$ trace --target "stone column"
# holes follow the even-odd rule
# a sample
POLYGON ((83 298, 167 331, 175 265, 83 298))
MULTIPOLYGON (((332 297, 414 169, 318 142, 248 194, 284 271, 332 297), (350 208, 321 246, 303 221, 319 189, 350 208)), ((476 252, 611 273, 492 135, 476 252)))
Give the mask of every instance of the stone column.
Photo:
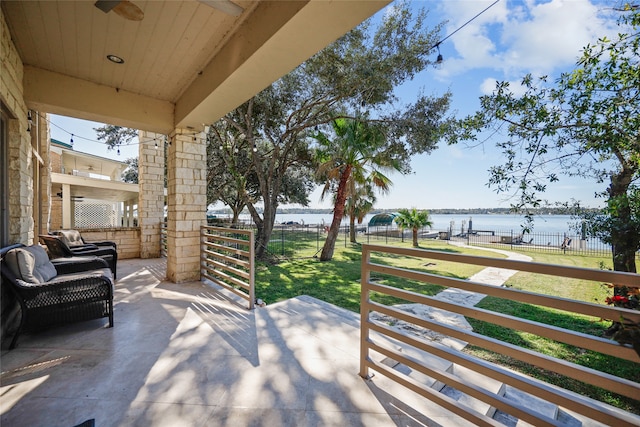
POLYGON ((138 177, 139 187, 138 210, 138 218, 140 230, 140 258, 160 258, 161 225, 164 220, 164 143, 165 139, 164 135, 139 130, 139 154, 138 177))
MULTIPOLYGON (((39 152, 44 162, 44 166, 41 170, 40 179, 40 198, 39 202, 41 211, 41 217, 39 220, 39 234, 47 234, 50 229, 52 205, 52 199, 51 188, 51 175, 52 171, 50 149, 50 131, 48 121, 48 114, 36 112, 34 115, 34 122, 36 125, 36 129, 39 146, 39 152)), ((36 235, 35 240, 39 241, 36 235)))
POLYGON ((175 282, 194 281, 200 279, 200 227, 205 224, 206 218, 206 145, 204 141, 204 135, 187 129, 176 129, 175 134, 171 136, 171 144, 168 148, 168 198, 167 257, 167 279, 175 282))

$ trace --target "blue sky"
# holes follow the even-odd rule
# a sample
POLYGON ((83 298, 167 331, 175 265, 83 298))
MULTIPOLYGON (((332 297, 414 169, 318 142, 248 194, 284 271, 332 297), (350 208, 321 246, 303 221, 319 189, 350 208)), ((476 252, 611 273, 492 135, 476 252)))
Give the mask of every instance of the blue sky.
MULTIPOLYGON (((617 28, 610 10, 621 1, 591 2, 586 0, 516 1, 502 0, 442 43, 439 49, 445 59, 440 67, 427 69, 396 91, 401 103, 411 102, 419 91, 439 95, 450 89, 453 95, 452 111, 459 117, 473 113, 479 106, 479 96, 491 93, 496 81, 511 81, 514 88, 525 74, 556 76, 572 69, 583 47, 603 36, 616 34, 617 28)), ((494 147, 495 141, 488 141, 481 147, 469 148, 461 144, 450 146, 443 145, 431 154, 416 156, 412 163, 414 173, 408 176, 391 175, 394 185, 389 195, 379 195, 376 207, 388 209, 406 207, 416 207, 420 209, 509 207, 509 194, 497 194, 487 186, 489 168, 501 162, 501 155, 494 147)), ((137 156, 137 145, 122 147, 120 156, 96 142, 94 128, 101 124, 52 115, 51 137, 69 143, 70 133, 74 133, 74 149, 121 160, 137 156)), ((429 9, 429 24, 447 21, 442 37, 450 34, 494 1, 474 0, 418 1, 413 0, 410 7, 429 9)), ((579 179, 572 179, 563 176, 559 182, 549 188, 544 197, 551 202, 578 199, 583 206, 599 206, 603 200, 594 198, 594 194, 604 189, 606 185, 579 179)), ((330 207, 328 203, 319 201, 320 191, 311 195, 311 207, 330 207)), ((394 4, 379 13, 390 13, 394 4)))

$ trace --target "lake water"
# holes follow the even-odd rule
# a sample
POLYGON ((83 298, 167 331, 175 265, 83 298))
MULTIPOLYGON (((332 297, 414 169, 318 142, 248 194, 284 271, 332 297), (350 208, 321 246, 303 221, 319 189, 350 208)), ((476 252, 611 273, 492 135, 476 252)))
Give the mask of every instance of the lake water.
MULTIPOLYGON (((467 231, 471 220, 473 230, 512 231, 519 233, 524 222, 524 217, 520 215, 504 214, 477 214, 473 215, 463 214, 434 214, 430 216, 434 231, 446 231, 451 227, 454 233, 459 233, 463 227, 467 231)), ((533 233, 565 233, 576 234, 569 226, 577 221, 568 215, 547 215, 535 217, 533 233)), ((332 214, 277 214, 276 219, 277 224, 291 221, 307 225, 324 224, 329 225, 332 220, 332 214)), ((250 221, 250 215, 241 215, 240 220, 250 221)), ((363 225, 367 224, 373 215, 366 215, 363 225)), ((343 224, 348 224, 348 217, 343 218, 343 224)))

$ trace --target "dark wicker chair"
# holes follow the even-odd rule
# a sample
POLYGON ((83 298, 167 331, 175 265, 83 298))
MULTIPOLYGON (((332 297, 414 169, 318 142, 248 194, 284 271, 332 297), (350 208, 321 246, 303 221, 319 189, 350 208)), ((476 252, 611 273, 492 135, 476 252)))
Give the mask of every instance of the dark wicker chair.
POLYGON ((51 258, 67 258, 77 256, 97 256, 103 258, 108 264, 113 274, 114 281, 117 277, 117 252, 115 248, 110 246, 98 247, 87 247, 83 249, 79 249, 74 251, 58 236, 50 235, 40 235, 39 237, 42 244, 46 245, 51 258))
POLYGON ((53 326, 87 320, 108 317, 109 327, 113 327, 113 301, 114 283, 106 261, 98 257, 81 257, 69 258, 57 263, 52 263, 43 248, 38 245, 28 247, 21 244, 0 248, 0 271, 3 287, 7 287, 15 296, 20 308, 20 322, 9 346, 10 350, 15 347, 19 336, 22 332, 42 329, 53 326))
POLYGON ((111 247, 115 250, 117 250, 117 246, 115 242, 111 241, 93 241, 89 242, 84 239, 78 230, 68 229, 70 230, 59 230, 51 232, 50 234, 58 236, 66 243, 73 252, 99 247, 111 247))

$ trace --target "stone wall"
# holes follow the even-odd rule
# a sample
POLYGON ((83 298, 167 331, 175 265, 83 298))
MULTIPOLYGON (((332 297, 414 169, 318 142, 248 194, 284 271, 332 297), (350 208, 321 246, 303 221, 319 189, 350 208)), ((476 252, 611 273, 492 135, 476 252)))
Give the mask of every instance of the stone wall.
POLYGON ((95 241, 114 241, 117 245, 118 259, 140 258, 140 228, 136 227, 125 227, 123 228, 106 228, 84 229, 80 230, 82 237, 88 243, 95 241))
POLYGON ((8 125, 9 162, 8 166, 9 172, 9 242, 31 244, 34 237, 33 210, 33 157, 30 136, 28 132, 27 107, 23 98, 23 64, 13 43, 3 14, 0 10, 0 18, 2 30, 0 52, 1 65, 0 82, 0 98, 7 109, 10 117, 8 125))
POLYGON ((139 131, 139 185, 138 218, 141 233, 140 258, 159 258, 161 253, 160 242, 161 225, 164 219, 164 136, 149 132, 139 131))
MULTIPOLYGON (((27 129, 27 109, 23 97, 23 64, 11 39, 10 33, 1 8, 0 9, 0 24, 1 28, 0 45, 0 98, 8 116, 8 139, 9 201, 9 231, 8 242, 13 243, 21 243, 28 244, 32 243, 34 237, 32 212, 33 208, 33 162, 30 139, 27 129)), ((18 305, 13 294, 3 286, 0 289, 0 340, 5 343, 10 331, 15 330, 19 321, 19 315, 18 305)))

